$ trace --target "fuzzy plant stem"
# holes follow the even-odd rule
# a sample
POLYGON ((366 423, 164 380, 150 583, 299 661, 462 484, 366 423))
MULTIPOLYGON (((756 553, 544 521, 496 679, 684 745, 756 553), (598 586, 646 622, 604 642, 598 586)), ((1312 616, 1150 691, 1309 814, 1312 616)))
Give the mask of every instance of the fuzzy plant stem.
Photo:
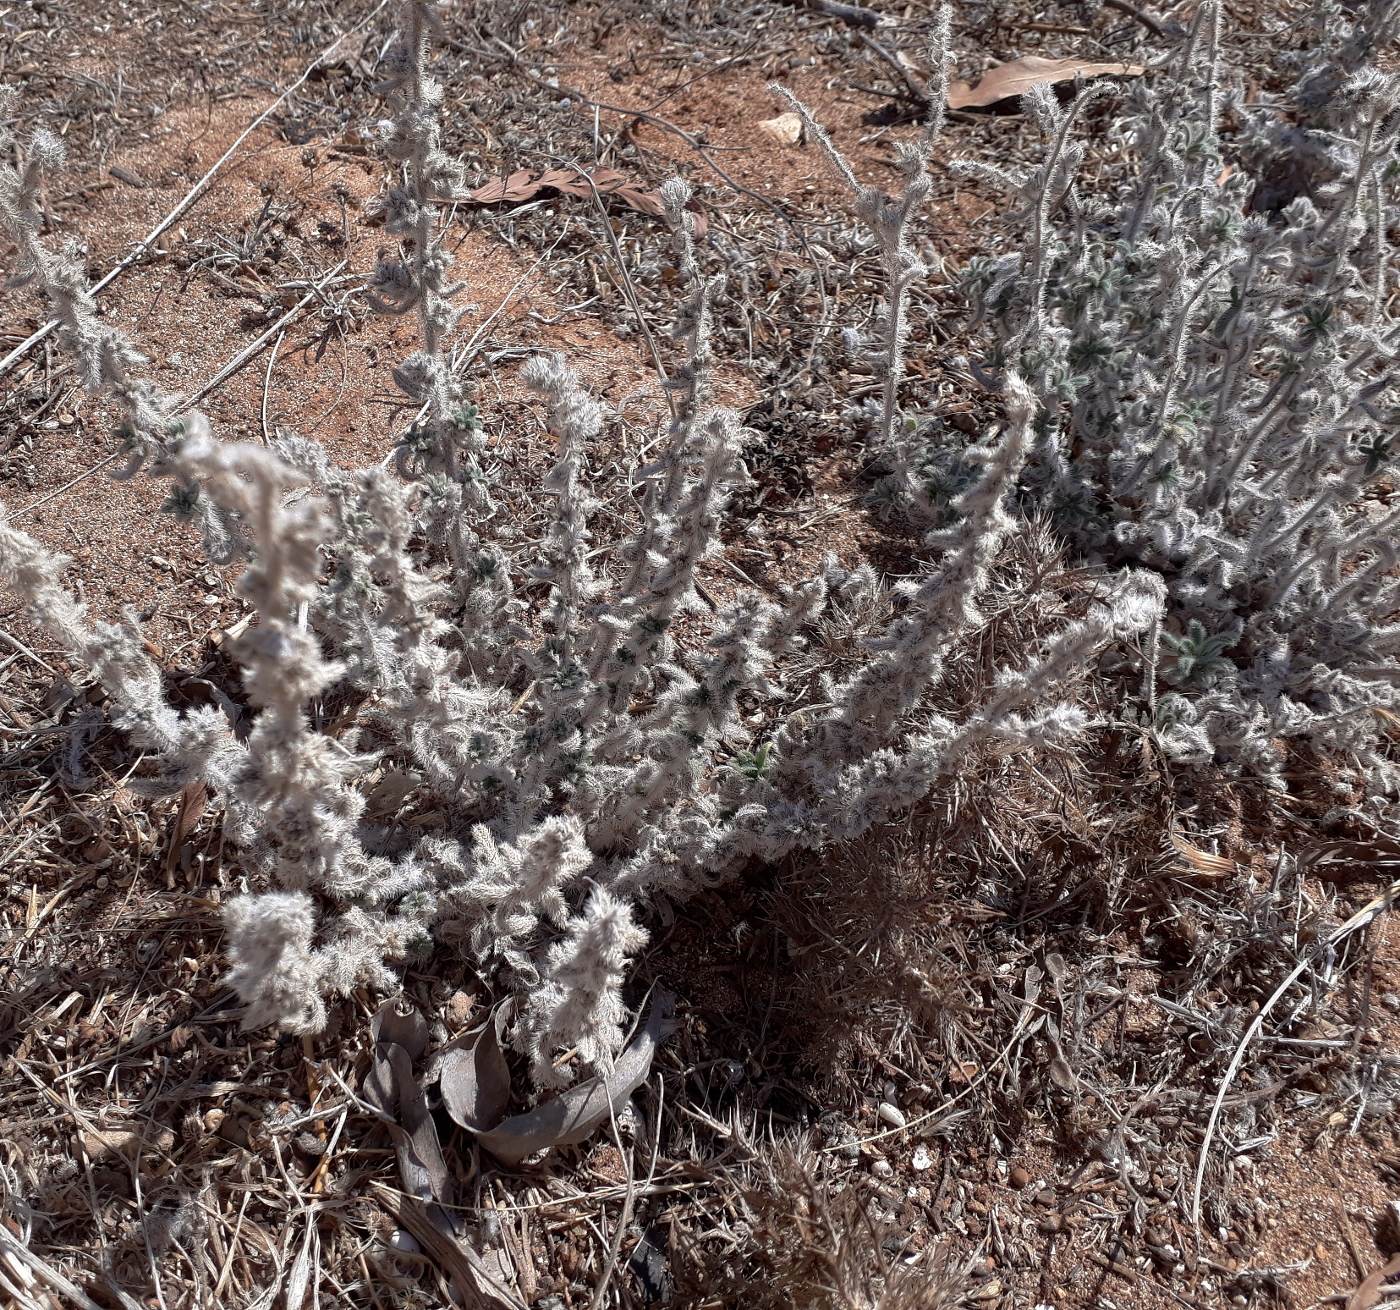
POLYGON ((900 391, 905 372, 905 346, 909 331, 908 307, 911 290, 929 271, 909 243, 911 222, 932 191, 928 167, 945 119, 950 73, 950 42, 951 10, 945 5, 937 13, 929 48, 928 116, 915 142, 899 144, 896 161, 905 182, 898 198, 889 198, 876 186, 863 184, 809 108, 789 90, 776 84, 771 88, 792 107, 855 198, 856 213, 871 231, 880 252, 886 297, 880 322, 880 346, 874 358, 882 380, 879 437, 881 450, 897 460, 899 477, 907 485, 911 477, 904 442, 895 435, 900 419, 900 391))

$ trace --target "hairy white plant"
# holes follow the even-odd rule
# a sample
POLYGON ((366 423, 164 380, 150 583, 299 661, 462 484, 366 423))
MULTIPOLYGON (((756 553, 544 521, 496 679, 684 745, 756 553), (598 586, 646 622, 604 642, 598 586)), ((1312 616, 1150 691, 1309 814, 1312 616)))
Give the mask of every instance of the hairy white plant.
POLYGON ((293 1031, 316 1031, 326 1022, 320 977, 312 945, 316 924, 315 908, 311 897, 303 892, 286 892, 239 898, 231 902, 225 915, 226 947, 231 966, 224 980, 246 1005, 245 1022, 251 1028, 275 1024, 293 1031))
MULTIPOLYGON (((900 390, 905 371, 905 350, 910 330, 909 298, 913 288, 931 272, 911 241, 912 222, 931 194, 930 160, 944 124, 950 79, 951 10, 945 4, 936 15, 928 52, 930 77, 927 88, 928 114, 915 142, 896 142, 895 163, 904 182, 899 196, 889 197, 877 186, 862 182, 807 106, 786 88, 776 85, 772 89, 791 105, 855 199, 855 212, 869 230, 880 253, 886 296, 876 320, 877 344, 864 352, 882 385, 878 422, 878 451, 893 464, 894 495, 908 497, 914 485, 909 446, 901 421, 900 390)), ((858 332, 849 328, 848 343, 858 350, 862 344, 858 332)))
MULTIPOLYGON (((713 609, 701 591, 701 571, 716 552, 727 498, 746 478, 738 416, 713 404, 709 301, 682 183, 663 191, 686 292, 677 334, 686 356, 672 378, 673 415, 621 516, 635 527, 600 552, 589 466, 605 416, 561 359, 545 355, 527 364, 523 379, 544 404, 557 455, 540 488, 550 521, 536 545, 515 547, 483 465, 479 421, 444 347, 455 320, 439 228, 462 171, 441 152, 437 114, 442 94, 425 67, 434 6, 406 0, 385 86, 395 112, 385 136, 396 173, 384 201, 387 226, 405 245, 375 276, 375 298, 384 310, 418 314, 421 347, 394 374, 419 416, 399 447, 396 469, 339 470, 315 442, 286 437, 275 451, 217 442, 194 414, 161 452, 171 474, 246 531, 248 562, 238 589, 257 620, 231 648, 242 670, 248 710, 234 726, 213 711, 175 712, 134 629, 90 629, 58 581, 63 565, 0 519, 0 577, 106 687, 122 723, 165 764, 173 786, 203 780, 216 792, 254 890, 229 903, 230 981, 249 1006, 248 1019, 310 1032, 325 1020, 327 998, 394 984, 393 967, 437 945, 517 994, 517 1040, 543 1086, 612 1063, 627 1025, 622 991, 629 960, 647 939, 636 921, 658 902, 737 875, 749 864, 854 838, 953 781, 965 786, 980 754, 1068 744, 1092 725, 1074 705, 1074 682, 1105 648, 1151 629, 1160 617, 1161 583, 1146 572, 1099 580, 1083 599, 1082 616, 998 673, 981 703, 960 703, 945 684, 951 653, 981 627, 995 559, 1016 525, 1009 504, 1038 420, 1031 391, 1008 376, 1006 431, 968 454, 977 471, 954 502, 958 528, 928 541, 932 564, 893 590, 834 561, 790 589, 742 589, 713 609), (845 654, 814 676, 813 645, 863 615, 845 654), (369 795, 391 777, 399 790, 392 813, 370 819, 369 795)), ((918 201, 935 123, 911 156, 904 200, 860 202, 887 231, 894 282, 886 315, 889 414, 896 413, 903 317, 912 276, 905 226, 918 201)))
POLYGON ((567 921, 565 936, 549 948, 541 972, 546 981, 530 993, 521 1025, 534 1081, 541 1088, 568 1084, 570 1077, 561 1067, 564 1057, 575 1054, 585 1066, 606 1071, 623 1041, 628 1012, 620 993, 630 959, 648 941, 646 932, 634 924, 630 906, 600 888, 592 892, 578 915, 567 921))
POLYGON ((1343 754, 1375 794, 1395 791, 1382 717, 1400 708, 1394 532, 1400 513, 1387 505, 1397 407, 1395 365, 1400 338, 1393 306, 1397 261, 1386 237, 1396 198, 1395 150, 1400 142, 1400 82, 1364 65, 1376 29, 1394 31, 1396 5, 1372 5, 1337 45, 1320 44, 1298 88, 1298 131, 1279 132, 1283 106, 1245 107, 1228 95, 1219 57, 1219 6, 1206 3, 1170 72, 1134 85, 1123 127, 1125 164, 1089 189, 1076 179, 1084 148, 1073 139, 1094 87, 1065 110, 1044 90, 1025 97, 1050 143, 1040 166, 1019 172, 977 164, 965 170, 1012 192, 1025 239, 1011 251, 970 268, 971 295, 998 341, 988 371, 1014 370, 1028 381, 1042 412, 1023 490, 1091 560, 1150 567, 1167 582, 1168 600, 1159 670, 1169 689, 1153 705, 1157 738, 1183 762, 1223 761, 1279 781, 1289 738, 1343 754), (1236 144, 1267 184, 1225 163, 1220 129, 1227 108, 1242 127, 1236 144), (1293 189, 1287 196, 1271 167, 1282 160, 1293 189))

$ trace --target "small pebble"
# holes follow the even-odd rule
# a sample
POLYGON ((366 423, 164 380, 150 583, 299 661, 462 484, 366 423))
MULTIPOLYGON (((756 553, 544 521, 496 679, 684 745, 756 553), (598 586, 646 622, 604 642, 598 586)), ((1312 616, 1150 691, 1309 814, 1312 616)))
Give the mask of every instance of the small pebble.
POLYGON ((886 1124, 896 1128, 903 1128, 906 1123, 906 1118, 902 1111, 895 1106, 887 1102, 882 1102, 878 1108, 878 1117, 886 1124))
POLYGON ((1025 1188, 1031 1180, 1029 1172, 1022 1166, 1018 1164, 1011 1167, 1008 1177, 1009 1185, 1018 1190, 1025 1188))
POLYGON ((930 1153, 925 1145, 921 1144, 914 1151, 911 1161, 911 1167, 916 1171, 920 1172, 928 1170, 932 1164, 932 1159, 930 1153))
POLYGON ((892 1176, 893 1172, 893 1168, 889 1161, 882 1159, 875 1159, 871 1165, 871 1171, 875 1176, 884 1178, 892 1176))
POLYGON ((401 1229, 395 1229, 390 1234, 387 1240, 387 1245, 395 1251, 404 1254, 416 1254, 421 1251, 421 1247, 415 1238, 409 1233, 401 1229))

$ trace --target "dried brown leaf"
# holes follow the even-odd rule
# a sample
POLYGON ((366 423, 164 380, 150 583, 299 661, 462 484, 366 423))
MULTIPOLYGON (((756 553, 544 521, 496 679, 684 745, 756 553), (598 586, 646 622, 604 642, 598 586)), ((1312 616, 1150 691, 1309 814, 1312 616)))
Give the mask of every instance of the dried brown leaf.
MULTIPOLYGON (((600 196, 611 196, 635 211, 659 218, 665 213, 659 193, 644 189, 632 178, 616 169, 600 167, 589 171, 578 169, 550 169, 537 174, 519 170, 502 179, 494 179, 463 195, 460 202, 484 205, 524 203, 546 190, 583 199, 591 199, 596 192, 600 196)), ((703 235, 706 225, 703 213, 695 212, 693 216, 696 235, 703 235)))
POLYGON ((420 1059, 428 1047, 429 1031, 426 1021, 415 1007, 402 1003, 400 998, 393 998, 383 1004, 375 1014, 371 1027, 372 1038, 376 1045, 383 1043, 393 1043, 404 1047, 413 1061, 420 1059))
POLYGON ((612 1071, 581 1083, 530 1111, 505 1120, 489 1131, 476 1134, 480 1143, 503 1163, 512 1165, 541 1150, 582 1141, 601 1124, 620 1111, 633 1091, 647 1078, 657 1048, 671 1030, 675 998, 660 990, 654 993, 650 1011, 635 1036, 619 1056, 612 1071))
POLYGON ((1381 1267, 1375 1270, 1362 1281, 1352 1293, 1346 1304, 1346 1310, 1370 1310, 1379 1302, 1383 1285, 1391 1278, 1400 1273, 1400 1255, 1395 1255, 1381 1267))
POLYGON ((203 782, 195 782, 187 785, 182 791, 178 808, 171 827, 169 840, 167 846, 164 872, 168 883, 172 879, 185 846, 207 808, 208 800, 208 788, 203 782))
POLYGON ((501 1047, 501 1034, 510 1010, 503 1005, 483 1024, 456 1039, 439 1053, 436 1064, 443 1105, 455 1123, 473 1132, 485 1132, 499 1124, 509 1102, 511 1078, 501 1047))
POLYGON ((455 1225, 443 1207, 451 1204, 452 1183, 433 1118, 421 1086, 414 1073, 413 1063, 427 1047, 428 1024, 414 1007, 401 1008, 397 1000, 387 1001, 376 1014, 372 1026, 375 1042, 372 1062, 362 1089, 365 1099, 382 1114, 394 1144, 404 1191, 425 1204, 431 1217, 446 1233, 455 1233, 455 1225))
POLYGON ((1053 59, 1031 55, 992 68, 974 85, 962 81, 954 82, 949 89, 947 106, 952 109, 984 108, 1023 95, 1036 86, 1103 76, 1134 77, 1144 74, 1145 66, 1120 63, 1106 63, 1077 59, 1053 59))
POLYGON ((1074 1091, 1078 1085, 1078 1081, 1072 1069, 1067 1060, 1060 1056, 1054 1056, 1048 1066, 1049 1076, 1056 1086, 1065 1091, 1074 1091))

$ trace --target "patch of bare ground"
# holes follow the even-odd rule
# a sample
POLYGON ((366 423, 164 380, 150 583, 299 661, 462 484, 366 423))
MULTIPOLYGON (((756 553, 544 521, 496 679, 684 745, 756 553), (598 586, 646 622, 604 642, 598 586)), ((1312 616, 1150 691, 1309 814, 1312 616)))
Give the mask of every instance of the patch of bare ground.
MULTIPOLYGON (((1384 917, 1312 968, 1252 1049, 1210 1152, 1203 1230, 1189 1224, 1191 1186, 1207 1115, 1244 1026, 1297 958, 1394 876, 1393 857, 1362 832, 1340 882, 1288 863, 1319 844, 1328 802, 1314 762, 1300 761, 1295 799, 1173 778, 1140 736, 1106 733, 1082 758, 985 759, 935 806, 848 852, 761 871, 657 924, 641 976, 677 990, 683 1017, 628 1130, 508 1172, 459 1135, 447 1147, 492 1251, 530 1306, 588 1306, 608 1267, 610 1305, 870 1305, 911 1256, 930 1274, 914 1304, 1031 1307, 1346 1305, 1396 1250, 1398 930, 1384 917)), ((82 1303, 45 1281, 56 1270, 103 1307, 298 1304, 311 1284, 324 1305, 417 1307, 447 1302, 451 1272, 412 1236, 388 1139, 358 1098, 374 997, 350 998, 314 1043, 242 1032, 220 977, 220 905, 242 878, 201 795, 150 803, 131 788, 141 761, 106 724, 102 700, 1 602, 0 747, 0 1219, 35 1259, 0 1255, 0 1275, 35 1305, 82 1303)), ((465 7, 454 14, 456 134, 483 177, 562 160, 630 169, 649 188, 677 169, 692 177, 715 238, 706 257, 740 289, 724 316, 728 397, 750 407, 755 481, 704 580, 718 602, 743 577, 765 585, 805 576, 826 551, 907 573, 922 559, 906 532, 868 512, 843 397, 863 384, 813 332, 868 318, 875 280, 869 257, 850 246, 845 198, 811 143, 779 144, 756 127, 781 109, 764 88, 778 78, 810 103, 866 181, 889 182, 890 142, 913 130, 888 63, 845 26, 794 3, 465 7)), ((103 296, 104 311, 145 345, 160 385, 189 393, 275 328, 202 402, 221 437, 259 442, 284 429, 319 438, 346 464, 379 462, 407 420, 388 373, 411 346, 411 325, 368 315, 359 291, 384 235, 366 210, 383 174, 363 138, 382 17, 240 148, 197 204, 103 296)), ((77 166, 51 200, 54 234, 81 233, 91 276, 112 268, 324 45, 373 8, 33 5, 33 28, 0 17, 5 72, 67 126, 77 166)), ((611 412, 596 468, 617 489, 665 415, 652 348, 667 361, 668 284, 659 225, 613 206, 547 195, 515 209, 462 211, 452 233, 473 306, 461 323, 494 460, 506 485, 533 486, 550 448, 514 377, 524 352, 561 348, 611 412)), ((0 382, 0 497, 25 528, 75 559, 68 576, 99 616, 135 608, 180 694, 205 699, 228 673, 216 637, 242 616, 225 571, 207 566, 190 531, 162 513, 160 484, 90 473, 115 447, 108 425, 46 343, 0 382)), ((1121 51, 1152 35, 1120 7, 969 6, 957 16, 963 71, 1024 52, 1121 51)), ((910 396, 978 431, 992 410, 955 366, 957 301, 938 278, 920 290, 910 396)), ((996 616, 961 671, 968 697, 1024 633, 1026 578, 1047 579, 1072 610, 1076 577, 1036 536, 1000 579, 996 616)), ((954 266, 981 246, 989 200, 939 173, 927 247, 954 266)), ((491 999, 448 968, 409 971, 406 989, 450 1036, 491 999)), ((1014 114, 955 119, 946 152, 1025 157, 1034 139, 1014 114)), ((22 291, 4 293, 5 351, 39 323, 22 291)), ((1242 50, 1258 47, 1259 7, 1234 7, 1242 50)), ((917 61, 922 12, 909 12, 903 44, 917 61)))

